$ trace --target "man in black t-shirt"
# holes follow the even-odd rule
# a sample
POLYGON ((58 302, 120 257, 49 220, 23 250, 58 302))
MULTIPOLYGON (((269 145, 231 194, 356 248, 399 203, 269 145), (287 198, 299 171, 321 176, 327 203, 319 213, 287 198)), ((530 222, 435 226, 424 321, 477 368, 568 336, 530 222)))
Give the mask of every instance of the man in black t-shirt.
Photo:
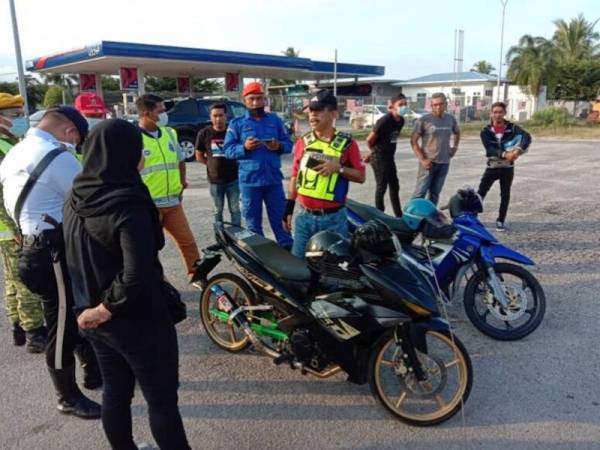
POLYGON ((378 120, 367 138, 367 145, 371 151, 370 155, 365 158, 365 162, 370 162, 376 179, 375 206, 383 212, 385 208, 384 196, 388 186, 390 190, 390 198, 395 217, 400 217, 402 212, 399 194, 399 182, 394 157, 397 142, 404 123, 403 115, 409 112, 404 94, 398 94, 391 99, 390 112, 378 120))
POLYGON ((210 116, 211 124, 200 131, 196 139, 196 159, 207 166, 207 175, 210 186, 210 192, 214 205, 213 213, 215 223, 223 221, 223 213, 225 198, 226 196, 232 224, 241 226, 241 216, 239 200, 238 169, 236 160, 227 159, 224 152, 223 145, 227 127, 226 118, 226 106, 221 103, 215 103, 210 108, 210 116))

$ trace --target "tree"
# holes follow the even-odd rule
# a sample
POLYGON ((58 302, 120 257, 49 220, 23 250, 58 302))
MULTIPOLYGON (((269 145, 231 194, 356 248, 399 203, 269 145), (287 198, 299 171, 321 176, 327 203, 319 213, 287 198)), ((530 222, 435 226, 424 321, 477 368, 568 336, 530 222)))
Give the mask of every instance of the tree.
POLYGON ((191 81, 192 89, 195 92, 199 93, 218 94, 222 94, 224 91, 224 85, 221 81, 214 79, 209 79, 192 77, 191 81))
POLYGON ((60 86, 56 85, 52 85, 47 90, 44 97, 43 104, 46 109, 57 106, 63 103, 63 98, 64 88, 60 86))
MULTIPOLYGON (((297 58, 300 54, 300 50, 295 49, 295 48, 291 46, 280 52, 282 55, 288 57, 293 57, 297 58)), ((283 79, 271 79, 270 82, 271 85, 276 86, 296 84, 297 80, 283 79)))
POLYGON ((120 84, 118 78, 116 78, 112 76, 103 76, 105 75, 101 76, 101 82, 102 90, 108 92, 113 91, 120 91, 120 84))
POLYGON ((564 63, 560 64, 557 69, 557 80, 556 84, 549 93, 549 97, 562 100, 594 100, 600 93, 600 59, 587 58, 580 61, 564 63))
POLYGON ((556 49, 551 42, 542 37, 534 37, 530 35, 525 35, 520 38, 518 45, 511 47, 507 54, 507 59, 509 66, 507 73, 508 78, 517 84, 524 87, 534 98, 534 113, 537 108, 538 98, 542 88, 545 85, 552 85, 556 77, 556 49))
POLYGON ((552 41, 556 49, 561 62, 568 63, 575 63, 584 59, 588 59, 599 55, 600 49, 600 44, 595 43, 600 39, 600 33, 593 31, 598 21, 592 22, 588 22, 581 14, 568 23, 561 19, 554 21, 556 28, 552 41))
POLYGON ((497 70, 492 65, 492 64, 484 60, 479 60, 481 61, 476 62, 470 70, 473 72, 477 72, 483 74, 490 74, 494 71, 497 70))

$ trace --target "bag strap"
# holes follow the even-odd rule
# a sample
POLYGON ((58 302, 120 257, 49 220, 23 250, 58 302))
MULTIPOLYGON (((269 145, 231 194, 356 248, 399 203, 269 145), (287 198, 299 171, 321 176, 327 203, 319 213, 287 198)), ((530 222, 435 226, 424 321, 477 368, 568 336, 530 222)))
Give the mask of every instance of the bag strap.
POLYGON ((41 175, 55 158, 60 154, 68 150, 63 147, 57 147, 46 154, 33 170, 19 195, 16 202, 14 212, 14 218, 20 238, 22 236, 22 232, 20 224, 20 217, 22 208, 33 187, 41 175))

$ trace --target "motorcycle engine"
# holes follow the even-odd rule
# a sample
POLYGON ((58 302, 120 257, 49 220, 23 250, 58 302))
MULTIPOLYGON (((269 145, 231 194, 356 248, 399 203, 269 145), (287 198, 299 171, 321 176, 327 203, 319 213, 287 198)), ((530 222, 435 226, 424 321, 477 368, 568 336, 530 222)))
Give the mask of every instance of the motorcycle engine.
POLYGON ((318 344, 311 335, 309 330, 304 328, 299 328, 292 332, 289 340, 290 350, 299 362, 316 370, 323 370, 327 365, 327 357, 320 349, 318 344))

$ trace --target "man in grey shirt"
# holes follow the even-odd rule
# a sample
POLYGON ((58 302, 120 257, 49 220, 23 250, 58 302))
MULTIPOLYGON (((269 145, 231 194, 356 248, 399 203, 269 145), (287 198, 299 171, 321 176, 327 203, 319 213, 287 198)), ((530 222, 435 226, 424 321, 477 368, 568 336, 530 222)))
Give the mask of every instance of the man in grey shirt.
POLYGON ((432 97, 431 106, 432 110, 431 114, 426 115, 417 121, 411 139, 411 146, 419 161, 416 188, 412 198, 424 198, 427 194, 430 201, 437 205, 442 188, 449 169, 450 160, 456 154, 460 138, 460 130, 454 116, 446 113, 447 100, 443 93, 434 93, 432 97), (450 144, 450 140, 454 136, 452 147, 450 144))

